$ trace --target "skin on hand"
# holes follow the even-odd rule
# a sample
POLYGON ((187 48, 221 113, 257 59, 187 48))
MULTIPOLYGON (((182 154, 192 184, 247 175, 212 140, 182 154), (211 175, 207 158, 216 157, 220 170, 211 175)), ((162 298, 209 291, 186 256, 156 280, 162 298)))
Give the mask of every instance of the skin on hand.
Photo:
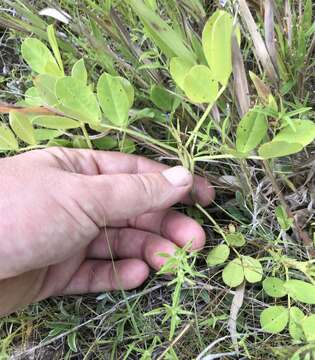
POLYGON ((159 269, 165 260, 156 254, 163 252, 174 253, 176 246, 183 246, 192 240, 193 249, 202 249, 206 236, 198 223, 170 207, 179 202, 190 203, 189 194, 193 186, 197 201, 203 205, 209 204, 214 197, 214 190, 203 178, 194 177, 183 167, 171 168, 145 158, 121 153, 59 148, 42 149, 0 160, 1 173, 0 180, 0 315, 8 314, 22 306, 51 296, 136 288, 148 278, 150 268, 159 269))

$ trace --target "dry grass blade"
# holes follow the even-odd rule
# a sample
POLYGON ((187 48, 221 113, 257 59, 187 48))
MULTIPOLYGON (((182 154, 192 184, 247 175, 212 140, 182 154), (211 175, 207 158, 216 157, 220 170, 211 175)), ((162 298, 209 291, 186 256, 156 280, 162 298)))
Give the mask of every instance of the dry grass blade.
POLYGON ((0 113, 9 113, 12 111, 19 112, 27 114, 35 114, 33 113, 40 114, 54 114, 59 113, 54 110, 55 109, 51 109, 44 107, 23 107, 11 104, 0 102, 0 113))
POLYGON ((278 75, 272 61, 262 37, 253 18, 253 17, 245 0, 239 0, 239 4, 240 14, 247 27, 253 41, 254 46, 257 54, 258 59, 261 63, 269 78, 273 83, 278 83, 278 75))
POLYGON ((289 48, 293 47, 292 46, 292 13, 290 4, 289 0, 285 0, 285 16, 287 33, 288 43, 289 48))
POLYGON ((239 110, 241 118, 247 113, 250 107, 249 89, 247 80, 245 68, 241 52, 236 38, 233 34, 232 41, 232 53, 233 67, 234 87, 236 95, 237 100, 239 105, 239 110))
POLYGON ((200 360, 204 359, 207 353, 218 344, 223 341, 231 337, 228 335, 223 337, 222 337, 215 340, 210 344, 197 356, 196 360, 200 360))
POLYGON ((262 102, 266 105, 268 104, 269 100, 269 96, 272 94, 270 89, 257 75, 252 72, 249 72, 250 74, 251 79, 256 89, 258 95, 262 102))
POLYGON ((236 351, 238 352, 239 350, 237 339, 238 335, 237 334, 237 319, 239 311, 241 308, 243 303, 245 290, 245 282, 244 282, 235 290, 235 294, 233 298, 230 310, 230 314, 228 324, 228 326, 231 337, 232 342, 236 351))
POLYGON ((265 0, 265 15, 264 19, 265 35, 266 46, 274 66, 276 70, 277 68, 277 55, 275 41, 275 34, 274 13, 274 4, 273 0, 265 0))
POLYGON ((228 357, 233 356, 237 354, 236 352, 230 352, 226 353, 218 353, 209 355, 203 358, 202 360, 209 360, 222 359, 226 359, 228 357))

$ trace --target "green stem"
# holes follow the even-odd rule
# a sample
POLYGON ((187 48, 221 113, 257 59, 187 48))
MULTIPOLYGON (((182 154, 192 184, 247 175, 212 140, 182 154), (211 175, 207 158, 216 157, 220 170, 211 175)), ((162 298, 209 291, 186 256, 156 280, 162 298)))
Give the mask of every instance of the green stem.
POLYGON ((111 130, 120 131, 118 132, 124 131, 125 133, 143 140, 145 142, 154 144, 166 150, 168 150, 174 153, 178 156, 178 150, 175 148, 169 145, 163 143, 149 136, 147 136, 137 131, 136 131, 129 129, 123 129, 123 128, 110 125, 102 125, 102 127, 106 129, 111 130))
MULTIPOLYGON (((203 213, 210 221, 214 226, 214 227, 216 230, 222 237, 227 245, 229 246, 229 244, 226 238, 225 234, 218 224, 213 218, 200 204, 196 203, 195 205, 197 209, 203 213)), ((239 258, 240 256, 240 255, 237 250, 233 247, 232 248, 235 253, 236 253, 239 258)))
POLYGON ((34 145, 30 146, 24 147, 14 150, 17 153, 24 152, 37 149, 41 149, 46 148, 46 145, 34 145))
MULTIPOLYGON (((200 161, 208 161, 220 159, 239 159, 239 158, 231 154, 223 154, 219 155, 207 156, 202 156, 194 158, 194 160, 195 162, 200 161)), ((245 158, 247 159, 256 160, 262 160, 262 158, 258 156, 249 156, 245 158)))
POLYGON ((89 135, 87 131, 84 123, 81 123, 81 128, 85 139, 87 143, 89 148, 92 149, 93 149, 92 143, 89 137, 89 135))
POLYGON ((224 91, 226 87, 224 86, 222 86, 219 91, 214 101, 208 105, 203 115, 200 119, 190 135, 185 145, 186 148, 189 148, 188 147, 193 140, 197 134, 199 130, 208 116, 211 110, 215 103, 220 97, 224 91))

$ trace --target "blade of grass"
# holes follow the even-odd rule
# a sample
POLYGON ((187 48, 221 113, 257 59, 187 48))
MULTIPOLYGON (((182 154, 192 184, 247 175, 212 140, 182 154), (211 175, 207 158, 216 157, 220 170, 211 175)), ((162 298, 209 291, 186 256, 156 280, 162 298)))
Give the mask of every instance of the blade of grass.
POLYGON ((232 61, 233 69, 234 87, 236 96, 239 106, 240 117, 243 117, 248 111, 250 107, 250 101, 248 84, 246 74, 245 68, 238 42, 234 34, 232 37, 232 61))
POLYGON ((241 17, 244 22, 245 23, 250 34, 256 51, 257 56, 270 80, 275 84, 277 84, 279 78, 271 59, 265 44, 251 13, 247 4, 245 0, 239 0, 239 8, 241 17))
POLYGON ((264 4, 265 6, 264 28, 265 32, 265 36, 266 46, 272 62, 274 66, 274 67, 277 71, 277 54, 275 40, 275 34, 274 13, 274 4, 273 0, 265 0, 264 4))

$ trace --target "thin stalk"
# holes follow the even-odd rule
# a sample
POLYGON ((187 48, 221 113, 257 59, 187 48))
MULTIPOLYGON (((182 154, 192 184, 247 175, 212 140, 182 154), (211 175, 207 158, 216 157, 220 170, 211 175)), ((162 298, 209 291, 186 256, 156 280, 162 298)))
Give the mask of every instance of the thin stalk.
MULTIPOLYGON (((203 213, 210 221, 214 226, 214 227, 216 230, 222 237, 227 245, 229 246, 229 244, 226 238, 225 234, 218 224, 214 219, 200 204, 196 203, 195 205, 197 209, 203 213)), ((240 255, 238 251, 233 247, 232 246, 233 251, 237 254, 238 257, 240 257, 240 255)))
POLYGON ((85 139, 88 145, 89 149, 93 149, 93 146, 88 133, 87 131, 84 123, 81 123, 81 128, 85 139))
MULTIPOLYGON (((221 155, 205 156, 195 157, 194 160, 195 162, 199 161, 202 162, 214 160, 223 159, 240 159, 235 156, 231 154, 219 154, 221 155)), ((258 156, 250 156, 245 159, 258 160, 262 160, 262 158, 258 156)))
POLYGON ((170 151, 178 156, 178 150, 175 148, 151 137, 143 134, 137 131, 132 130, 127 128, 128 129, 122 129, 122 128, 110 125, 103 125, 101 126, 105 129, 119 131, 119 132, 123 131, 127 134, 133 136, 146 142, 154 144, 166 150, 170 151))
POLYGON ((203 115, 200 119, 190 135, 185 145, 186 148, 189 148, 188 147, 193 140, 197 134, 199 130, 208 116, 211 110, 215 103, 220 97, 224 91, 226 87, 224 85, 219 91, 216 98, 213 102, 209 104, 205 111, 203 115))

